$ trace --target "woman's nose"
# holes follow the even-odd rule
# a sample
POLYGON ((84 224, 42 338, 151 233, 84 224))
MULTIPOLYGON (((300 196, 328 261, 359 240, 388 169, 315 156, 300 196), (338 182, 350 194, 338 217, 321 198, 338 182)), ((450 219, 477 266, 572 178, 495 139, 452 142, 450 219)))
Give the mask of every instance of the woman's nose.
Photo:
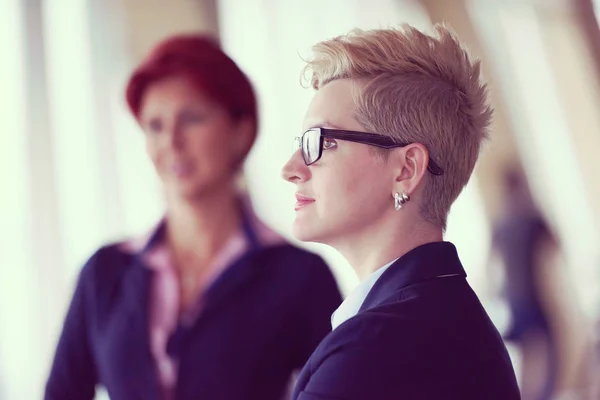
POLYGON ((171 148, 179 150, 185 147, 185 134, 184 130, 177 126, 174 126, 168 133, 169 141, 169 145, 171 148))
POLYGON ((281 177, 285 180, 292 183, 296 183, 300 181, 306 181, 310 173, 309 169, 304 162, 301 154, 301 150, 297 150, 290 158, 287 163, 283 167, 281 173, 281 177))

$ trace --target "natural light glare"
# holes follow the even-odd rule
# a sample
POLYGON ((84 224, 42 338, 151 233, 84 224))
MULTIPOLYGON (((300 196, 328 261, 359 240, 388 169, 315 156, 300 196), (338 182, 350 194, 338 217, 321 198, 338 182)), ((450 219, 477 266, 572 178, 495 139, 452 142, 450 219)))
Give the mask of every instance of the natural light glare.
POLYGON ((115 79, 111 82, 112 86, 110 91, 111 117, 114 129, 115 156, 116 168, 119 172, 119 191, 122 195, 122 209, 126 211, 123 219, 120 223, 120 228, 123 234, 129 237, 144 234, 156 224, 164 212, 164 205, 160 185, 152 164, 145 151, 144 134, 127 108, 124 98, 125 87, 130 71, 126 70, 119 79, 115 79))
POLYGON ((16 399, 40 398, 41 393, 38 385, 44 372, 37 362, 32 365, 31 360, 40 354, 39 339, 40 321, 37 282, 32 263, 31 250, 28 246, 31 237, 29 214, 30 186, 28 162, 28 140, 25 122, 25 76, 22 3, 18 0, 5 0, 0 3, 0 79, 2 86, 0 93, 0 109, 6 111, 3 115, 3 144, 0 148, 0 168, 4 190, 1 198, 0 217, 0 358, 0 398, 16 399))
POLYGON ((98 132, 94 107, 95 96, 93 84, 89 29, 89 11, 85 0, 50 0, 44 2, 45 34, 47 49, 48 78, 50 89, 50 108, 52 115, 52 129, 54 137, 59 205, 60 229, 67 246, 63 249, 67 268, 72 278, 84 261, 94 250, 101 238, 106 209, 102 201, 101 173, 98 147, 98 136, 103 132, 98 132))
POLYGON ((444 239, 454 243, 459 250, 459 254, 469 277, 469 281, 479 295, 484 295, 486 291, 486 266, 489 250, 491 228, 484 212, 481 198, 478 191, 478 186, 474 176, 470 181, 451 208, 448 220, 448 227, 444 239))
POLYGON ((592 4, 596 18, 597 22, 598 21, 600 20, 600 0, 592 0, 592 4))

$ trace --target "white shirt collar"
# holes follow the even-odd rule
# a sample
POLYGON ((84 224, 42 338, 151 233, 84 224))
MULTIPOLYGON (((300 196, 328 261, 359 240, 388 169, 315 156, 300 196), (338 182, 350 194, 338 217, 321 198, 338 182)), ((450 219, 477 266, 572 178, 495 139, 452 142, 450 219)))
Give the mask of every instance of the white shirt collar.
POLYGON ((397 258, 372 273, 351 292, 332 315, 331 318, 332 330, 336 329, 336 328, 347 320, 357 315, 359 310, 371 289, 380 277, 398 258, 397 258))

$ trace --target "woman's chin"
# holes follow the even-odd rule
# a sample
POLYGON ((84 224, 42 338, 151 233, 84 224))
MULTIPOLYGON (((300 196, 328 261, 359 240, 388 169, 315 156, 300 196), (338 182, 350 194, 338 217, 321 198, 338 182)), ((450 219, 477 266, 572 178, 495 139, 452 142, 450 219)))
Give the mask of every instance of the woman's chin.
POLYGON ((317 228, 313 226, 308 226, 296 220, 293 224, 292 229, 292 234, 294 238, 303 242, 314 242, 321 243, 320 236, 317 228))

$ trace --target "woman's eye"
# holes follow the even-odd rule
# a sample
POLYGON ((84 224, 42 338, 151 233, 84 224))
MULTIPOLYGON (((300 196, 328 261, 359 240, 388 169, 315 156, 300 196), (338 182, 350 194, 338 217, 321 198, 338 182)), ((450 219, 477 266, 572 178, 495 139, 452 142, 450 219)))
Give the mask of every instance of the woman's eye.
POLYGON ((325 138, 323 142, 323 148, 324 150, 328 150, 336 147, 337 145, 337 143, 332 139, 325 138))
POLYGON ((158 120, 151 120, 147 125, 146 132, 152 134, 157 134, 161 132, 162 128, 162 123, 158 120))

